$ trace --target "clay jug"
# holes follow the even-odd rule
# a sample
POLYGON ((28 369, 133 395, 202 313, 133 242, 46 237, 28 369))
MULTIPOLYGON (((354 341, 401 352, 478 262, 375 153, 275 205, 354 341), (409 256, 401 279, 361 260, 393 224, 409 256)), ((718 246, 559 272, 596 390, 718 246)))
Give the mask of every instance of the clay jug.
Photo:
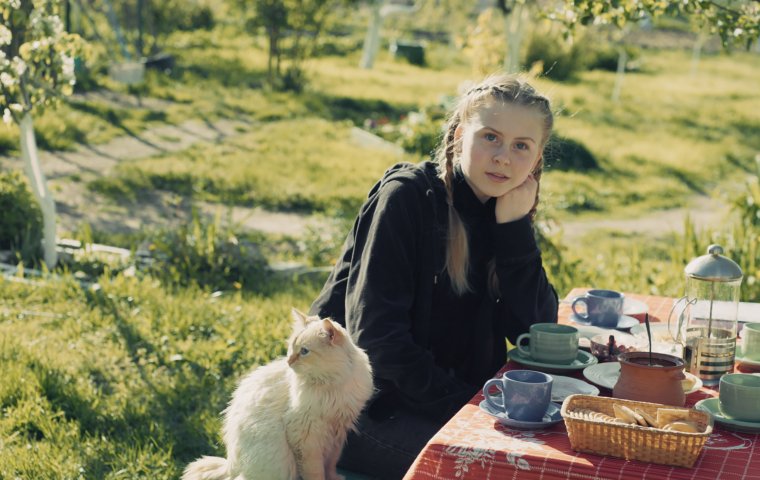
POLYGON ((650 365, 650 354, 646 352, 626 352, 618 356, 621 366, 620 376, 613 389, 613 397, 618 398, 677 406, 685 406, 685 396, 682 385, 682 380, 685 379, 684 370, 685 364, 681 358, 669 354, 651 353, 652 364, 650 365))

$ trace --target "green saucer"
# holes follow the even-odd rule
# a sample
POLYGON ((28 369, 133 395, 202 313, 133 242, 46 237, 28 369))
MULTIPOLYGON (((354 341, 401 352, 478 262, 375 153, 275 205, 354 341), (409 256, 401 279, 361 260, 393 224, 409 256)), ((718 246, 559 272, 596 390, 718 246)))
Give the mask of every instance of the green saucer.
POLYGON ((760 433, 760 422, 755 422, 739 421, 725 415, 720 406, 720 402, 718 398, 707 398, 696 403, 694 408, 707 413, 712 417, 714 421, 723 425, 726 429, 749 433, 760 433))
POLYGON ((514 348, 507 353, 509 359, 526 366, 529 366, 536 370, 546 372, 563 372, 581 370, 587 367, 598 363, 597 358, 590 353, 579 349, 576 359, 571 364, 557 364, 540 362, 532 359, 530 356, 523 353, 517 348, 514 348))

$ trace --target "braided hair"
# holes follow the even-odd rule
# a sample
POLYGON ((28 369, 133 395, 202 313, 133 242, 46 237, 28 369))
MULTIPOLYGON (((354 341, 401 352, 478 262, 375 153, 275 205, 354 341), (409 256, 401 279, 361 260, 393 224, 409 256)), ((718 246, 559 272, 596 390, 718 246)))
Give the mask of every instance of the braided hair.
MULTIPOLYGON (((454 166, 458 162, 461 151, 461 139, 457 139, 455 133, 459 126, 467 123, 476 111, 492 99, 503 103, 528 107, 537 109, 543 116, 543 136, 541 140, 542 148, 546 143, 551 133, 554 121, 549 100, 517 75, 498 74, 487 78, 461 96, 449 115, 442 140, 436 152, 439 176, 444 183, 447 194, 449 225, 446 253, 446 266, 454 291, 461 295, 470 290, 468 276, 469 262, 468 239, 466 227, 454 207, 453 194, 454 166)), ((489 283, 491 292, 495 294, 498 290, 498 281, 495 275, 494 261, 489 262, 489 283)), ((542 155, 531 173, 540 187, 540 180, 543 168, 543 157, 542 155)), ((535 218, 539 197, 539 188, 537 188, 535 201, 528 215, 531 221, 535 218)))

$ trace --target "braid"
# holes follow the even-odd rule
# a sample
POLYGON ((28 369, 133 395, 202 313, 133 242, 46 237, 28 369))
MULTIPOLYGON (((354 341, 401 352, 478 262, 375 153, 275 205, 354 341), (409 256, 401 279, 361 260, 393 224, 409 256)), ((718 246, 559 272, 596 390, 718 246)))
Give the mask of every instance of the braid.
POLYGON ((468 279, 469 252, 468 239, 466 228, 454 206, 453 194, 454 174, 453 166, 456 153, 456 145, 455 132, 459 124, 458 116, 453 116, 447 127, 442 147, 439 153, 439 165, 443 163, 443 168, 439 174, 443 181, 447 193, 448 217, 449 224, 446 253, 446 266, 454 291, 460 295, 469 291, 470 287, 468 279))

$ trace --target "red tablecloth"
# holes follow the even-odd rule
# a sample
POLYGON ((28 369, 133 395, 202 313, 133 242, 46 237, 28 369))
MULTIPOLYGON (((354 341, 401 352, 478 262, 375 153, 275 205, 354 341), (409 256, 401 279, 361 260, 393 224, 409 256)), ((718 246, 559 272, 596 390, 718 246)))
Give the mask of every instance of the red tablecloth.
MULTIPOLYGON (((571 449, 564 423, 560 423, 545 430, 519 430, 506 427, 478 409, 483 394, 478 394, 453 417, 428 443, 405 476, 404 480, 434 479, 439 480, 484 479, 635 479, 646 478, 669 479, 760 479, 760 435, 730 431, 716 424, 713 432, 693 468, 673 467, 577 452, 571 449)), ((625 294, 631 297, 645 302, 649 308, 650 321, 666 321, 674 298, 625 294)), ((704 388, 687 396, 687 407, 700 400, 717 395, 716 390, 704 388)), ((562 302, 559 311, 560 322, 567 323, 571 312, 568 303, 562 302)), ((498 375, 505 370, 524 367, 509 361, 498 375)), ((568 294, 567 300, 583 293, 586 289, 575 289, 568 294)), ((569 374, 582 379, 582 374, 569 374)))

